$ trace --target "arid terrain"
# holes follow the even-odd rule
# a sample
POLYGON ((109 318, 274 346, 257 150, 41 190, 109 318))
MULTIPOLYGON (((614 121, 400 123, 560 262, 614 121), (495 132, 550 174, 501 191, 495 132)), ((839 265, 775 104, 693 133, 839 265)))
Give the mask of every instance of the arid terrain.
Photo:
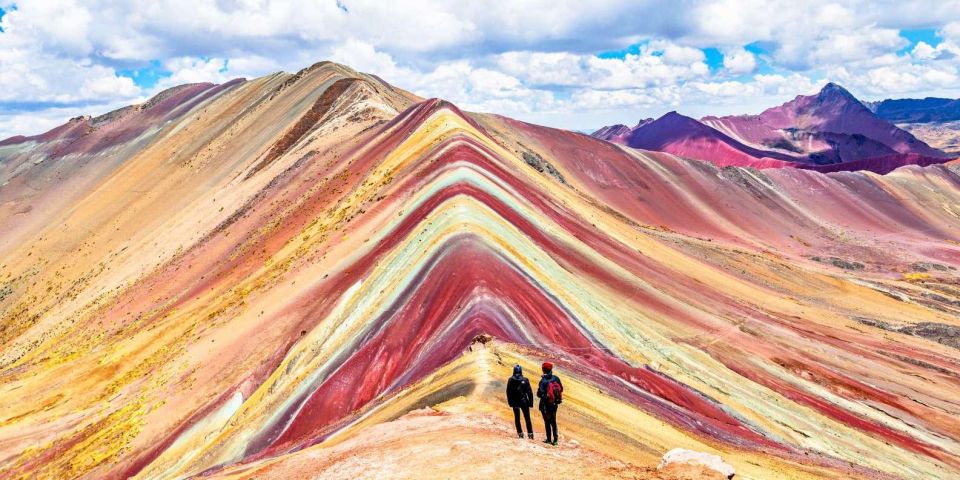
POLYGON ((906 164, 888 172, 726 167, 488 114, 465 112, 443 99, 424 99, 337 63, 321 62, 294 74, 177 87, 141 104, 98 117, 79 117, 45 134, 0 141, 0 419, 0 478, 499 478, 505 476, 583 478, 716 478, 716 472, 691 465, 656 468, 665 453, 678 447, 717 455, 736 469, 736 478, 958 478, 960 459, 960 163, 943 158, 928 166, 906 164), (545 446, 538 412, 535 441, 516 439, 502 389, 516 362, 536 381, 543 360, 552 360, 565 385, 558 447, 545 446))

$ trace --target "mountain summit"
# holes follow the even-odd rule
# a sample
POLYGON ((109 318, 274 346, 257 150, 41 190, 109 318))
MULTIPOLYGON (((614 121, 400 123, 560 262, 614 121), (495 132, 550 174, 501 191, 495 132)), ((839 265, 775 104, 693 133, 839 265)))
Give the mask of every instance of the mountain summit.
POLYGON ((817 95, 822 102, 836 102, 841 100, 846 101, 851 101, 861 103, 846 89, 837 83, 829 82, 823 86, 817 95))
MULTIPOLYGON (((932 157, 946 157, 943 153, 930 147, 909 133, 878 117, 845 89, 833 83, 828 83, 816 96, 800 96, 780 106, 766 110, 759 115, 760 122, 774 130, 797 132, 855 135, 881 143, 898 153, 909 153, 932 157)), ((777 134, 771 130, 766 137, 758 135, 756 131, 746 130, 744 138, 750 141, 768 141, 777 134)), ((865 159, 857 154, 840 155, 838 163, 865 159)), ((740 117, 721 117, 733 128, 740 117)))

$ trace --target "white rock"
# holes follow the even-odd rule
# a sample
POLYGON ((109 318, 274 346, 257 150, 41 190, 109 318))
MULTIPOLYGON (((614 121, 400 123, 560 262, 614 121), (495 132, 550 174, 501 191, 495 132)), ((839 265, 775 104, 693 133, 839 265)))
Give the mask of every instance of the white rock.
POLYGON ((720 456, 691 450, 676 448, 666 453, 661 460, 657 468, 658 470, 665 468, 671 464, 678 463, 700 465, 718 472, 730 480, 735 474, 735 470, 731 465, 723 461, 720 456))

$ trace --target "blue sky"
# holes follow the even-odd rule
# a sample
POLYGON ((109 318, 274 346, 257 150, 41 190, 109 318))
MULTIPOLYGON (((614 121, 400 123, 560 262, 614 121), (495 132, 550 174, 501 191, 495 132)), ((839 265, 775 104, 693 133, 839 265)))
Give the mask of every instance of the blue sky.
POLYGON ((160 80, 170 77, 173 73, 164 67, 160 59, 152 59, 142 66, 130 68, 121 68, 117 69, 117 75, 128 77, 139 87, 143 89, 152 89, 160 80))
POLYGON ((328 0, 306 3, 281 0, 234 2, 207 0, 159 0, 142 4, 111 0, 0 0, 0 136, 38 133, 79 114, 96 114, 148 98, 162 89, 183 83, 258 76, 278 71, 294 71, 326 58, 369 72, 420 95, 443 97, 469 110, 490 111, 562 128, 589 129, 612 123, 634 123, 637 119, 677 110, 692 116, 755 112, 801 94, 813 93, 828 80, 839 83, 864 100, 898 97, 960 96, 960 2, 728 0, 646 1, 594 0, 588 4, 574 0, 495 2, 328 0))
POLYGON ((941 43, 942 39, 935 28, 920 28, 918 29, 904 29, 899 31, 900 36, 906 39, 909 43, 897 53, 907 53, 921 41, 935 47, 941 43))

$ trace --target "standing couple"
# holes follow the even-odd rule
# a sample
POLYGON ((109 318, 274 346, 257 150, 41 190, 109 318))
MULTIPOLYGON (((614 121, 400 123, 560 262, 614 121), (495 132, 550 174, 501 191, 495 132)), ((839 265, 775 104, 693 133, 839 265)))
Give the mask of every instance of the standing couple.
MULTIPOLYGON (((540 400, 539 409, 543 416, 545 424, 546 436, 544 443, 557 445, 558 439, 556 416, 559 405, 562 401, 563 386, 558 376, 552 374, 553 366, 551 362, 543 362, 542 367, 543 374, 540 380, 536 395, 540 400)), ((521 365, 516 365, 513 370, 513 375, 508 379, 506 391, 509 406, 513 408, 515 423, 519 438, 523 438, 523 431, 521 427, 520 415, 521 411, 524 416, 529 439, 534 439, 529 411, 533 404, 533 397, 532 388, 528 379, 523 376, 521 365)))

